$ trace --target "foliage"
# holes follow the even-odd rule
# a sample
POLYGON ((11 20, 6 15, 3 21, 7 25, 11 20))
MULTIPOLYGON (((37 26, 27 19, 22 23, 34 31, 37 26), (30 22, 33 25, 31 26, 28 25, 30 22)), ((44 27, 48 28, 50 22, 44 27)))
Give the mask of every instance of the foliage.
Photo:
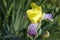
MULTIPOLYGON (((30 22, 29 21, 26 15, 26 10, 30 8, 30 4, 31 4, 31 2, 35 2, 37 5, 42 6, 43 9, 43 12, 46 12, 46 13, 52 13, 55 14, 53 18, 55 20, 53 22, 51 22, 49 20, 46 20, 42 22, 42 26, 41 27, 43 31, 42 32, 46 31, 47 29, 50 32, 50 37, 47 40, 59 40, 60 39, 60 1, 59 0, 0 0, 0 38, 2 40, 6 39, 6 40, 9 40, 10 39, 11 40, 15 39, 15 40, 21 39, 24 40, 25 39, 25 40, 29 40, 29 38, 27 38, 27 28, 30 22), (16 38, 16 39, 15 38, 16 38)), ((42 38, 40 36, 36 40, 38 40, 42 38)))

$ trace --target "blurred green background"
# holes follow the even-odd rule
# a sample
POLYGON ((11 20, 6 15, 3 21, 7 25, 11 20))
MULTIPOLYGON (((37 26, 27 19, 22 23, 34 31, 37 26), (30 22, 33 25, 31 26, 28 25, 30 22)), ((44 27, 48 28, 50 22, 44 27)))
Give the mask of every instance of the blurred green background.
MULTIPOLYGON (((30 22, 29 21, 26 15, 26 10, 31 8, 30 4, 33 2, 35 2, 38 6, 42 6, 43 10, 42 8, 43 12, 49 13, 51 13, 55 14, 53 18, 55 20, 52 22, 48 21, 50 20, 46 21, 44 21, 42 22, 42 26, 41 26, 43 31, 43 28, 45 32, 47 29, 50 33, 50 37, 46 40, 60 40, 60 0, 0 0, 0 39, 2 40, 6 39, 4 40, 18 40, 19 39, 24 40, 29 40, 29 38, 27 39, 27 28, 30 22)), ((35 40, 40 40, 41 39, 40 36, 35 40)))

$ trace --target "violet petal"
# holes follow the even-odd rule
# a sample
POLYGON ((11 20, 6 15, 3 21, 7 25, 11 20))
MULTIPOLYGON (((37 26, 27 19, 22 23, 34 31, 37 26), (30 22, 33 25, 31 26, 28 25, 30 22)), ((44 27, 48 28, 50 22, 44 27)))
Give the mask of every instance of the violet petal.
POLYGON ((30 36, 34 36, 34 38, 37 34, 36 31, 37 33, 37 29, 38 23, 34 24, 33 23, 29 25, 28 28, 28 33, 30 36))
POLYGON ((45 14, 43 18, 43 20, 46 19, 50 19, 48 20, 53 21, 53 14, 45 14))

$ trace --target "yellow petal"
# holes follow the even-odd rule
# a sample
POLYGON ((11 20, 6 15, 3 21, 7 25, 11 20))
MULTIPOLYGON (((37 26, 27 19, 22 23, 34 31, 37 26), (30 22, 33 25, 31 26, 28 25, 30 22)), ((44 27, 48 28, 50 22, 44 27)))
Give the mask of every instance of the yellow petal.
POLYGON ((38 11, 33 10, 32 8, 31 10, 27 10, 27 16, 33 15, 37 15, 38 13, 38 11))
POLYGON ((43 14, 41 12, 30 20, 34 23, 36 23, 40 20, 41 20, 43 14))
POLYGON ((31 3, 31 5, 32 9, 27 10, 27 16, 32 23, 36 23, 41 19, 42 15, 42 10, 41 6, 37 6, 35 3, 31 3))
POLYGON ((29 19, 30 19, 34 17, 38 14, 38 12, 34 10, 27 10, 27 15, 29 19))
POLYGON ((32 9, 33 9, 36 10, 34 9, 38 10, 42 10, 42 7, 41 6, 37 6, 34 2, 32 3, 31 4, 32 9))

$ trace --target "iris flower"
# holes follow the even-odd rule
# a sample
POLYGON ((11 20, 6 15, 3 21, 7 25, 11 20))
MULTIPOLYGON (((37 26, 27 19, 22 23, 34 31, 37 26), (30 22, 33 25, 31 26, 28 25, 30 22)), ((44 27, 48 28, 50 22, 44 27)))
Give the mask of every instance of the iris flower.
POLYGON ((31 5, 32 9, 27 10, 27 15, 28 19, 32 22, 31 23, 28 27, 27 35, 28 33, 30 36, 34 36, 34 38, 37 34, 37 29, 38 31, 37 27, 38 29, 37 25, 38 27, 38 22, 45 19, 48 19, 52 21, 53 17, 53 14, 48 14, 42 13, 42 7, 41 6, 37 6, 35 3, 31 3, 31 5))

